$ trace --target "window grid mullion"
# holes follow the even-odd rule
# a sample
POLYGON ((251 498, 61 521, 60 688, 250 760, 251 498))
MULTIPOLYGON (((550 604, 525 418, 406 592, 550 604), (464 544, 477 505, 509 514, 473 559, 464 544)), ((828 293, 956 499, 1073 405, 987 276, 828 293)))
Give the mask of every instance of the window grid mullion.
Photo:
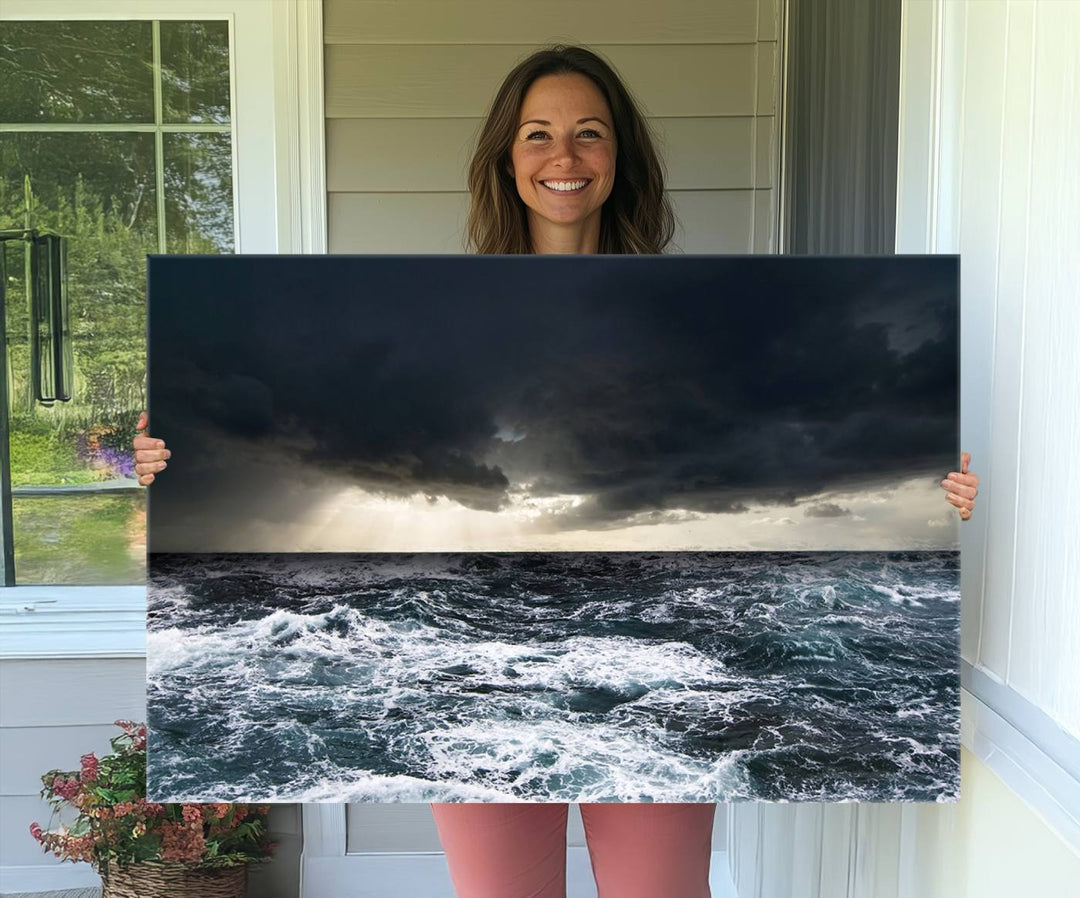
POLYGON ((0 133, 47 133, 51 132, 64 133, 113 132, 130 133, 150 133, 159 130, 164 133, 183 133, 194 132, 217 133, 231 133, 233 125, 217 123, 143 123, 0 123, 0 133))
POLYGON ((166 233, 165 192, 163 134, 163 104, 161 74, 161 48, 160 21, 155 19, 152 23, 152 45, 154 97, 155 138, 156 207, 158 226, 158 251, 162 254, 166 253, 166 233))

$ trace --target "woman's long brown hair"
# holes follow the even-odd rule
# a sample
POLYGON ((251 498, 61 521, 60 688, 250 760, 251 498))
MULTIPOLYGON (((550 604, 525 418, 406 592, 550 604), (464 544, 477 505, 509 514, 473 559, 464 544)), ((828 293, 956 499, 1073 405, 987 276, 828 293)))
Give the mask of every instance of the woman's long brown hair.
POLYGON ((617 145, 615 176, 611 194, 602 207, 599 252, 605 254, 654 254, 663 252, 674 234, 674 216, 663 186, 664 173, 646 121, 634 99, 610 65, 593 52, 582 47, 560 45, 535 52, 510 71, 497 92, 480 134, 467 176, 471 199, 467 230, 469 248, 480 254, 528 254, 532 252, 525 208, 510 172, 510 149, 517 130, 519 111, 529 87, 540 77, 553 74, 581 74, 591 79, 603 94, 612 113, 617 145))

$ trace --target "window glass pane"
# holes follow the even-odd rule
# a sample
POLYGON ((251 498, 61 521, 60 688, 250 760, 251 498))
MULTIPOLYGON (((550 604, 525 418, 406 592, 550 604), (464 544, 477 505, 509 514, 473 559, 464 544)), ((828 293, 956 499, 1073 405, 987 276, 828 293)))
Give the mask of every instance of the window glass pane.
POLYGON ((166 234, 167 251, 171 253, 232 253, 234 246, 231 136, 227 133, 201 133, 197 134, 164 134, 166 234))
POLYGON ((7 123, 125 123, 154 121, 152 47, 152 27, 150 21, 119 21, 19 22, 5 21, 0 31, 0 121, 7 123))
POLYGON ((29 314, 25 288, 24 243, 6 241, 6 327, 10 389, 11 480, 16 493, 13 508, 17 582, 112 583, 140 582, 143 561, 130 559, 126 546, 144 500, 124 495, 17 498, 19 487, 78 485, 133 478, 130 442, 145 395, 145 255, 157 249, 153 134, 109 133, 0 133, 0 229, 34 227, 67 236, 68 290, 75 376, 73 401, 46 406, 35 401, 30 376, 29 314))
POLYGON ((7 340, 16 577, 19 583, 115 584, 143 582, 145 491, 134 487, 131 443, 138 412, 145 407, 145 257, 161 250, 163 239, 170 252, 232 252, 234 245, 228 31, 227 22, 161 22, 162 98, 167 121, 225 125, 225 133, 163 134, 117 130, 81 132, 79 126, 154 124, 153 23, 144 22, 6 22, 0 30, 0 120, 22 126, 19 131, 0 132, 0 229, 35 229, 67 237, 67 279, 74 366, 73 399, 47 406, 35 401, 30 364, 30 317, 26 287, 25 242, 13 239, 0 244, 6 261, 4 326, 7 340), (77 126, 57 133, 46 127, 57 122, 77 126), (164 150, 164 170, 157 170, 157 146, 164 150))
POLYGON ((134 584, 145 582, 145 490, 134 489, 117 494, 13 498, 13 524, 17 578, 20 584, 67 584, 71 585, 134 584))
MULTIPOLYGON (((145 254, 157 251, 153 134, 103 133, 0 133, 0 229, 30 226, 67 236, 68 291, 75 374, 73 401, 47 407, 35 402, 30 378, 28 305, 26 299, 23 242, 9 240, 5 245, 7 268, 7 327, 12 435, 51 433, 49 455, 12 454, 12 485, 68 484, 106 479, 110 469, 101 467, 90 451, 98 444, 122 446, 143 403, 145 371, 145 254)), ((32 444, 44 452, 45 443, 32 444)))
POLYGON ((230 119, 230 97, 228 23, 223 21, 186 22, 164 21, 160 24, 162 80, 163 121, 169 123, 228 123, 230 119))

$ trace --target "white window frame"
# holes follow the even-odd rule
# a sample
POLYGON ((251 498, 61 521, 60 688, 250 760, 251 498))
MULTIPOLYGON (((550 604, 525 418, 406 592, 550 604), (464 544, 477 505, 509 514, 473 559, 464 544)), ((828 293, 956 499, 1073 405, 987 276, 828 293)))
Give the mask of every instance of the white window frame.
MULTIPOLYGON (((0 21, 226 19, 230 32, 234 214, 237 253, 326 253, 326 211, 323 82, 322 0, 49 0, 2 0, 0 21)), ((29 585, 0 588, 0 658, 145 657, 145 586, 93 586, 29 585)))

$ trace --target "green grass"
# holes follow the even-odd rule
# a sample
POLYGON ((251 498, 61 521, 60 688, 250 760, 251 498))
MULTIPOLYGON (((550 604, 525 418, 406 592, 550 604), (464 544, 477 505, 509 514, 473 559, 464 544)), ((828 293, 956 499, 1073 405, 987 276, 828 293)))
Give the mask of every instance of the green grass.
POLYGON ((13 498, 13 521, 16 578, 19 584, 140 584, 145 582, 145 490, 132 490, 130 494, 89 495, 13 498))

